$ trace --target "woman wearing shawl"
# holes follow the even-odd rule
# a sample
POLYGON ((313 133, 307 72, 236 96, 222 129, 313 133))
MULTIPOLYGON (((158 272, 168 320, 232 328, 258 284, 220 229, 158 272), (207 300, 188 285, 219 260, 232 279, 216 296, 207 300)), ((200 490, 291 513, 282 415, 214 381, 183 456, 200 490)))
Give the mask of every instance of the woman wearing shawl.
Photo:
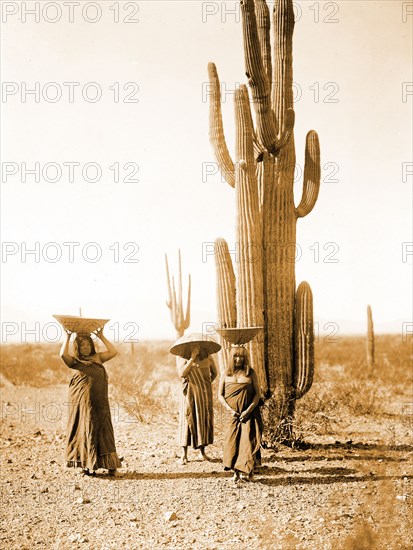
POLYGON ((248 480, 252 479, 255 465, 259 465, 261 460, 260 451, 261 435, 263 426, 258 405, 260 398, 259 386, 257 376, 249 364, 249 358, 248 351, 243 346, 234 346, 231 352, 227 368, 221 377, 219 387, 219 400, 232 416, 226 429, 224 440, 223 462, 225 470, 231 470, 235 473, 233 478, 236 483, 241 479, 248 480))
POLYGON ((84 475, 95 475, 95 470, 102 468, 108 469, 110 475, 116 475, 116 469, 121 466, 115 447, 114 434, 108 397, 108 376, 103 363, 113 358, 117 353, 116 349, 105 337, 101 328, 95 333, 106 346, 107 351, 100 353, 96 353, 94 343, 90 335, 77 335, 74 341, 74 355, 69 355, 69 345, 71 333, 66 330, 67 334, 66 340, 62 346, 60 355, 64 363, 70 368, 74 370, 69 386, 69 415, 67 429, 66 461, 68 467, 82 467, 84 475))

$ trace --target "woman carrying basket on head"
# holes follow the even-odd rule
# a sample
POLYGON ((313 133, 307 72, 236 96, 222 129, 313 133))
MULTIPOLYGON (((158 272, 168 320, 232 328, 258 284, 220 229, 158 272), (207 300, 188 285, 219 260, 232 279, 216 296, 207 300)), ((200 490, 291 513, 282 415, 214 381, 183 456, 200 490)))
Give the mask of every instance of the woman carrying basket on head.
POLYGON ((205 451, 205 447, 213 442, 214 433, 213 414, 212 382, 217 377, 218 371, 213 358, 211 354, 216 353, 221 347, 218 343, 202 334, 195 333, 180 338, 171 348, 170 352, 181 357, 177 361, 177 367, 178 373, 182 380, 179 409, 179 420, 178 443, 182 448, 181 464, 188 463, 187 450, 189 445, 200 450, 203 460, 210 460, 205 451))
POLYGON ((93 340, 89 334, 78 334, 74 341, 74 355, 69 354, 70 331, 65 329, 67 334, 66 339, 62 346, 60 355, 64 363, 74 371, 69 387, 69 415, 67 429, 66 461, 68 467, 82 467, 84 475, 95 475, 95 470, 102 468, 107 469, 112 476, 116 475, 116 469, 121 466, 116 450, 108 396, 108 376, 104 367, 103 363, 113 358, 117 353, 116 348, 103 336, 103 329, 97 329, 96 336, 106 345, 107 351, 99 353, 96 352, 93 340))

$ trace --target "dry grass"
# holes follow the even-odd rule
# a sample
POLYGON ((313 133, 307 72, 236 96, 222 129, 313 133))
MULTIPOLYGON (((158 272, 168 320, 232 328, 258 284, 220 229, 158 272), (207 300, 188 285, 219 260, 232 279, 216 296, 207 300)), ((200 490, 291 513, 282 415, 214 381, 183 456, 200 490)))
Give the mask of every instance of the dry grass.
MULTIPOLYGON (((372 369, 367 367, 364 337, 341 338, 338 343, 321 342, 316 345, 316 369, 313 387, 307 395, 297 402, 296 414, 291 426, 298 445, 310 436, 335 434, 344 417, 380 416, 388 413, 387 406, 397 396, 406 396, 406 389, 413 385, 412 358, 412 338, 403 343, 401 336, 376 336, 376 364, 372 369)), ((177 397, 179 390, 179 381, 175 368, 175 358, 168 353, 171 342, 165 341, 135 343, 133 354, 131 345, 118 344, 119 355, 107 365, 112 393, 139 421, 148 421, 168 410, 177 410, 177 397)), ((59 357, 59 344, 7 344, 2 346, 0 372, 11 383, 17 385, 44 386, 68 383, 72 372, 63 365, 59 357)), ((224 422, 223 413, 220 406, 215 404, 216 420, 224 422)), ((411 418, 405 417, 406 426, 411 428, 411 418)))
POLYGON ((133 353, 131 346, 124 345, 108 370, 110 374, 110 380, 113 396, 127 412, 141 422, 150 422, 166 414, 170 415, 170 410, 177 408, 174 397, 174 388, 179 383, 175 373, 175 358, 169 354, 170 342, 154 342, 140 343, 134 346, 133 353))
POLYGON ((316 370, 313 386, 308 394, 297 402, 296 414, 291 427, 298 445, 310 436, 335 434, 338 430, 341 423, 350 417, 375 417, 397 415, 407 426, 411 425, 411 418, 404 413, 402 403, 398 400, 398 410, 394 410, 395 397, 404 396, 404 399, 410 399, 406 392, 413 387, 412 352, 412 338, 403 343, 401 336, 386 336, 376 337, 376 361, 372 368, 367 367, 364 338, 356 337, 343 338, 339 343, 319 343, 316 348, 316 370))
POLYGON ((0 372, 9 382, 15 385, 26 385, 34 387, 42 387, 46 386, 66 383, 70 380, 71 374, 68 368, 64 365, 59 356, 60 344, 47 344, 27 343, 17 344, 2 344, 0 350, 0 372))

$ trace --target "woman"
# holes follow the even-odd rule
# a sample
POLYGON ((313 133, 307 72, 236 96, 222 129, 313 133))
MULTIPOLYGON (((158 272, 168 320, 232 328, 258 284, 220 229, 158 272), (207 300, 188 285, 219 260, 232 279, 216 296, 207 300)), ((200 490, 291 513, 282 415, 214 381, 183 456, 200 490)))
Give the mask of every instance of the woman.
POLYGON ((226 430, 224 438, 224 446, 223 461, 225 470, 231 470, 235 473, 233 478, 236 483, 241 479, 248 480, 252 479, 255 465, 260 465, 260 448, 262 428, 262 421, 258 405, 260 398, 260 393, 257 375, 250 366, 248 352, 245 347, 235 345, 231 351, 228 367, 221 377, 219 387, 219 400, 232 415, 226 430))
POLYGON ((219 351, 220 345, 215 342, 204 340, 196 341, 197 334, 182 337, 172 348, 170 352, 184 356, 179 358, 177 362, 178 373, 182 380, 182 386, 180 396, 178 443, 182 448, 181 464, 188 464, 187 451, 189 445, 200 450, 203 460, 210 460, 205 451, 206 446, 213 443, 213 410, 212 383, 218 373, 214 360, 209 353, 219 351), (191 342, 191 338, 196 340, 191 342))
POLYGON ((108 469, 109 475, 114 476, 117 468, 121 466, 116 450, 108 396, 108 376, 104 367, 103 363, 113 358, 117 353, 116 349, 105 337, 101 328, 95 333, 106 346, 107 351, 100 353, 96 353, 94 343, 90 335, 77 335, 74 341, 74 356, 69 354, 69 345, 71 333, 66 330, 67 334, 66 339, 62 346, 60 355, 65 364, 75 371, 69 385, 69 416, 67 428, 67 437, 66 458, 68 467, 82 467, 84 475, 95 475, 95 470, 102 468, 108 469))

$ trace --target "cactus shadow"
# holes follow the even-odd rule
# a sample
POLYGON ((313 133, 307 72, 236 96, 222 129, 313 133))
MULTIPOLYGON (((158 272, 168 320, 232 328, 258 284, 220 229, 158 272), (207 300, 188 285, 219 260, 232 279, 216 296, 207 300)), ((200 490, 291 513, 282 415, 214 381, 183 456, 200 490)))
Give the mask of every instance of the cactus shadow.
POLYGON ((362 443, 349 443, 336 442, 325 444, 304 444, 301 449, 296 451, 294 456, 281 456, 273 454, 266 458, 266 462, 270 463, 279 462, 295 462, 318 461, 337 461, 346 460, 396 462, 405 462, 408 458, 393 455, 396 453, 408 453, 413 452, 413 445, 403 444, 393 445, 362 443), (339 451, 345 452, 338 454, 339 451), (304 451, 311 451, 309 453, 304 451))
MULTIPOLYGON (((231 476, 230 472, 195 472, 191 471, 171 472, 138 472, 134 471, 132 472, 127 472, 118 477, 107 478, 109 479, 117 481, 140 480, 168 480, 191 479, 209 479, 230 478, 231 476)), ((108 476, 100 476, 103 478, 108 476)))
POLYGON ((321 443, 303 444, 303 450, 310 450, 321 451, 343 449, 347 450, 352 449, 369 451, 386 452, 390 451, 395 452, 413 452, 413 445, 405 444, 384 444, 343 442, 338 442, 332 443, 321 443))
POLYGON ((351 454, 343 454, 339 455, 307 455, 287 457, 268 457, 265 461, 269 463, 282 462, 317 462, 321 461, 332 462, 348 460, 355 461, 377 461, 399 463, 408 461, 408 458, 388 456, 381 454, 376 455, 374 454, 355 455, 351 454))
POLYGON ((408 476, 404 475, 399 476, 395 475, 374 475, 374 474, 358 476, 350 474, 346 475, 342 474, 334 475, 329 474, 320 476, 291 476, 275 478, 270 476, 258 479, 259 483, 270 486, 313 485, 324 485, 350 483, 363 483, 375 481, 393 481, 398 480, 413 479, 413 475, 408 476))

